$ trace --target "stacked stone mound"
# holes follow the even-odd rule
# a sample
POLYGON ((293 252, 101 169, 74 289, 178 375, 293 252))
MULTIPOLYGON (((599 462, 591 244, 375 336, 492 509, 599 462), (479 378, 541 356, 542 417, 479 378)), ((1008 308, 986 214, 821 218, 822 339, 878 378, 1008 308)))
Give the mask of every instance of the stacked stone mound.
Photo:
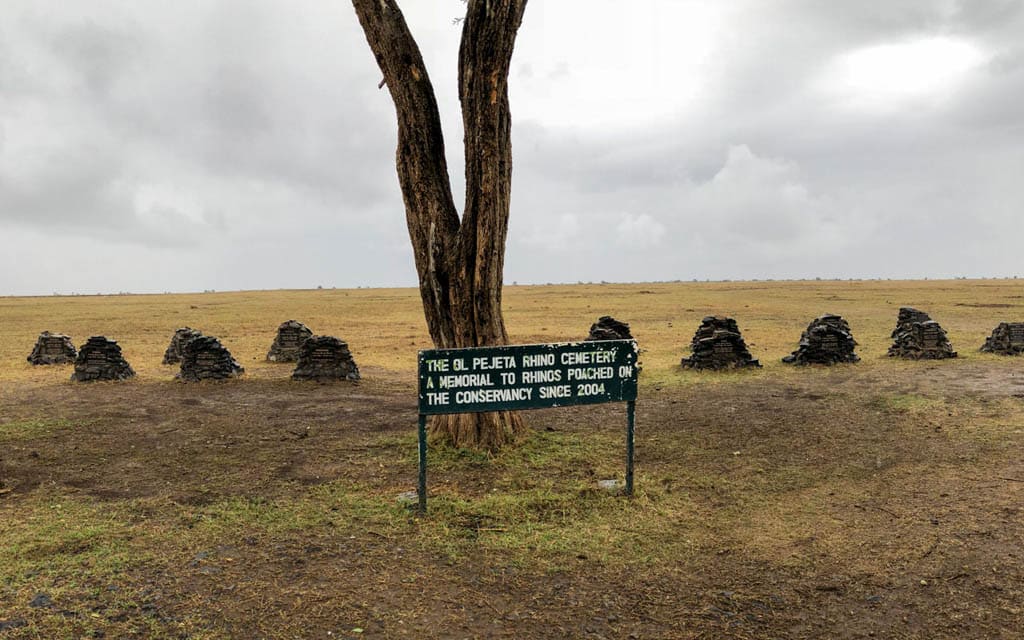
POLYGON ((62 334, 54 334, 47 331, 40 334, 34 347, 27 360, 33 365, 69 364, 75 361, 77 353, 70 337, 62 334))
POLYGON ((752 357, 743 339, 735 320, 727 317, 709 316, 704 318, 691 343, 692 357, 681 359, 682 368, 705 369, 717 369, 747 367, 761 367, 760 363, 752 357))
POLYGON ((134 377, 135 373, 127 361, 123 358, 121 349, 117 342, 102 336, 93 336, 79 349, 71 380, 81 382, 116 380, 122 380, 134 377))
POLYGON ((331 336, 312 336, 303 342, 299 350, 297 365, 292 375, 293 380, 314 380, 319 381, 342 380, 360 380, 360 375, 358 369, 346 342, 331 336))
POLYGON ((1004 322, 999 324, 981 347, 981 351, 1007 355, 1019 355, 1024 353, 1024 322, 1008 323, 1004 322))
POLYGON ((183 346, 180 371, 175 378, 188 382, 195 382, 208 379, 217 380, 236 377, 242 374, 244 370, 217 338, 211 336, 199 335, 187 341, 183 346))
POLYGON ((201 335, 200 331, 187 327, 183 327, 176 330, 163 357, 162 364, 166 365, 173 364, 181 363, 184 345, 190 340, 201 335))
POLYGON ((957 356, 948 339, 946 333, 938 323, 930 318, 927 313, 908 307, 904 307, 899 310, 897 325, 892 334, 894 343, 888 350, 888 356, 912 359, 937 359, 952 358, 957 356))
POLYGON ((827 364, 859 362, 860 358, 854 353, 857 343, 852 335, 848 322, 837 315, 827 314, 814 319, 802 334, 797 350, 782 359, 783 362, 801 365, 808 364, 827 364))
POLYGON ((269 350, 266 359, 273 362, 297 362, 301 345, 313 335, 312 331, 302 323, 292 319, 281 324, 278 328, 276 337, 269 350))
POLYGON ((633 339, 628 323, 620 322, 609 316, 602 316, 590 328, 589 334, 585 341, 593 341, 633 339))

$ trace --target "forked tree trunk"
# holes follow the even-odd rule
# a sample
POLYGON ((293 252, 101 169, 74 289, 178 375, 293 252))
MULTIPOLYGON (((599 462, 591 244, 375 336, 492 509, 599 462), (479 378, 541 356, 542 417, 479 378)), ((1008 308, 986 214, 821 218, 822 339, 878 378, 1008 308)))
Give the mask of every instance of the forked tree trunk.
MULTIPOLYGON (((395 0, 351 0, 392 97, 398 120, 397 168, 418 275, 421 296, 429 332, 436 348, 501 345, 509 342, 501 311, 504 252, 508 224, 512 163, 507 78, 517 32, 527 0, 468 0, 459 55, 459 92, 465 132, 466 199, 461 220, 455 207, 444 152, 444 144, 436 98, 419 50, 395 0)), ((443 437, 456 446, 494 450, 515 440, 525 428, 517 412, 436 416, 431 423, 431 435, 443 437)))

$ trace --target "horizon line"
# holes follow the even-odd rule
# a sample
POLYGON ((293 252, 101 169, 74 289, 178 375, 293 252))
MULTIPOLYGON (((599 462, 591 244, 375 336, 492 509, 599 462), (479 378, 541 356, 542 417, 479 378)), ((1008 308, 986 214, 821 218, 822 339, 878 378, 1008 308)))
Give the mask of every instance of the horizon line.
MULTIPOLYGON (((709 279, 622 281, 530 282, 521 283, 517 281, 503 283, 503 287, 591 286, 624 285, 655 285, 676 284, 691 285, 732 283, 799 282, 944 282, 967 281, 1018 280, 1019 276, 1003 276, 896 278, 886 277, 864 278, 814 277, 792 278, 761 278, 739 279, 731 278, 709 279)), ((418 289, 418 285, 388 285, 380 286, 358 285, 345 287, 324 287, 294 288, 288 287, 257 289, 214 289, 154 292, 135 292, 129 291, 84 293, 72 292, 68 293, 54 292, 47 294, 0 294, 2 299, 19 298, 97 297, 185 295, 229 294, 238 293, 329 291, 387 290, 418 289)))

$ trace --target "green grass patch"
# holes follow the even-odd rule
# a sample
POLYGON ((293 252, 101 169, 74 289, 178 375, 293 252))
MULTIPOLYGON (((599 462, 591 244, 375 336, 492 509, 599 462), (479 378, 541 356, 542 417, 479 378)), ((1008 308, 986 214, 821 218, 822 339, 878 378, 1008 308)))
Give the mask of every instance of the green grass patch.
POLYGON ((877 397, 872 403, 877 409, 894 413, 902 414, 919 413, 928 411, 942 404, 943 400, 915 394, 891 394, 877 397))
MULTIPOLYGON (((534 431, 521 443, 495 454, 447 446, 443 444, 433 444, 428 450, 428 468, 432 471, 469 471, 475 469, 488 469, 534 477, 533 472, 547 470, 554 474, 611 462, 618 468, 624 451, 624 435, 603 433, 582 434, 557 431, 534 431)), ((410 458, 415 462, 415 451, 410 458)))
POLYGON ((70 421, 61 419, 39 418, 0 423, 0 442, 6 442, 32 439, 48 435, 60 430, 70 428, 75 425, 70 421))
POLYGON ((682 526, 692 505, 681 494, 670 504, 657 504, 644 493, 630 499, 582 484, 566 487, 543 487, 511 493, 497 492, 478 498, 467 499, 457 496, 438 496, 432 499, 428 516, 420 521, 420 543, 457 561, 473 557, 482 552, 501 555, 514 565, 560 570, 582 559, 617 565, 653 562, 693 550, 692 538, 680 534, 698 525, 694 520, 682 526))
POLYGON ((30 507, 22 506, 20 517, 5 519, 0 524, 0 538, 5 542, 0 547, 0 577, 6 585, 15 587, 40 575, 58 575, 68 577, 78 577, 117 573, 133 562, 144 559, 146 554, 131 543, 137 534, 135 526, 127 523, 124 510, 69 496, 51 496, 44 501, 37 501, 30 507))

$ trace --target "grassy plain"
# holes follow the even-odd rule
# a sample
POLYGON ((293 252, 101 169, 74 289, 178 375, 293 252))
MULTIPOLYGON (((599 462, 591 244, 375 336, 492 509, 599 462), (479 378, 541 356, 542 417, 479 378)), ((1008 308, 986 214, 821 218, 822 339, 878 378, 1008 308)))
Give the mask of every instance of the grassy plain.
POLYGON ((415 291, 362 289, 0 299, 0 638, 485 637, 703 638, 1016 637, 1024 607, 1024 462, 1024 360, 981 354, 976 350, 998 321, 1024 321, 1024 285, 1013 280, 911 282, 857 281, 691 283, 506 287, 506 320, 515 343, 579 340, 601 314, 628 321, 644 352, 639 408, 637 497, 629 501, 598 489, 599 479, 622 477, 623 409, 613 405, 533 412, 531 439, 495 456, 443 449, 431 451, 431 514, 418 519, 395 497, 415 487, 415 353, 429 344, 415 291), (357 385, 290 383, 290 367, 263 361, 277 324, 291 317, 348 341, 365 379, 357 385), (43 329, 71 334, 77 345, 96 333, 117 339, 139 376, 123 384, 72 385, 69 367, 30 367, 24 358, 43 329), (247 369, 244 378, 220 384, 181 385, 159 361, 174 329, 185 324, 219 337, 247 369), (735 316, 763 370, 715 373, 683 372, 677 366, 701 318, 712 313, 735 316), (829 368, 782 365, 810 319, 827 311, 849 319, 863 362, 829 368), (925 309, 945 327, 961 358, 939 362, 903 362, 884 357, 899 305, 925 309))

